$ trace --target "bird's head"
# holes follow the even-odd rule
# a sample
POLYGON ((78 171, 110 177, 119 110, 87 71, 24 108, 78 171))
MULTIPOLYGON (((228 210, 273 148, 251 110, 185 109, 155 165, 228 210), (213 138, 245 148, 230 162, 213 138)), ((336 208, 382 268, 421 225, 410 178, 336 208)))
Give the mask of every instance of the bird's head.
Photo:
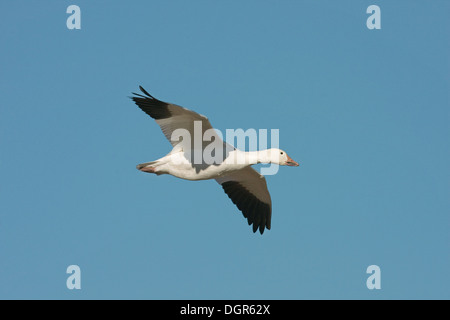
POLYGON ((289 157, 285 151, 279 149, 273 148, 268 150, 269 152, 270 163, 273 163, 281 165, 292 166, 299 166, 299 164, 291 158, 289 157))

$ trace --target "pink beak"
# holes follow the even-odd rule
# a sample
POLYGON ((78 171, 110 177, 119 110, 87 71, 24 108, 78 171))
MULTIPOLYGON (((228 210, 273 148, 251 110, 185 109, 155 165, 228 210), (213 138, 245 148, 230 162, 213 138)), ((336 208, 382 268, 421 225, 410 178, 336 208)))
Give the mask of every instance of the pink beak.
POLYGON ((287 157, 286 165, 289 166, 299 166, 299 164, 293 160, 293 159, 288 156, 287 157))

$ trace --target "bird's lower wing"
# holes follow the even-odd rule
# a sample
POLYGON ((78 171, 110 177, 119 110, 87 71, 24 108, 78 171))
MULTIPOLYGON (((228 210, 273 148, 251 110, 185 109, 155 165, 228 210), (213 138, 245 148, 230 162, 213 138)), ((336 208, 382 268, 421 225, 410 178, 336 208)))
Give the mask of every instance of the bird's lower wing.
POLYGON ((223 188, 225 192, 232 201, 234 203, 247 219, 249 225, 253 225, 253 232, 255 232, 259 229, 260 233, 263 234, 265 228, 270 229, 271 227, 271 217, 272 209, 270 193, 267 188, 266 178, 250 167, 245 168, 220 178, 215 179, 223 188))

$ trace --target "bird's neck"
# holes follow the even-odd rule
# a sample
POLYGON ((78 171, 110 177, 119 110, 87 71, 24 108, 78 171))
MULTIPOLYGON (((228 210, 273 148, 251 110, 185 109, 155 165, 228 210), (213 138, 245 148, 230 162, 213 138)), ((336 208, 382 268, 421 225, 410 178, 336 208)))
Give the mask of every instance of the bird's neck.
POLYGON ((249 163, 251 165, 261 163, 271 163, 271 161, 268 150, 262 150, 260 151, 254 151, 246 152, 246 157, 247 163, 249 163))

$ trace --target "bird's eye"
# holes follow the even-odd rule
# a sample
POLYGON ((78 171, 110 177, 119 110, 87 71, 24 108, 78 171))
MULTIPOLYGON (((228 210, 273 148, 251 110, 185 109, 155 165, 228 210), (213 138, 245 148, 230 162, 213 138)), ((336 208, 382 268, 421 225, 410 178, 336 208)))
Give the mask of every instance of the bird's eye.
POLYGON ((280 152, 281 155, 283 155, 283 152, 280 152))

